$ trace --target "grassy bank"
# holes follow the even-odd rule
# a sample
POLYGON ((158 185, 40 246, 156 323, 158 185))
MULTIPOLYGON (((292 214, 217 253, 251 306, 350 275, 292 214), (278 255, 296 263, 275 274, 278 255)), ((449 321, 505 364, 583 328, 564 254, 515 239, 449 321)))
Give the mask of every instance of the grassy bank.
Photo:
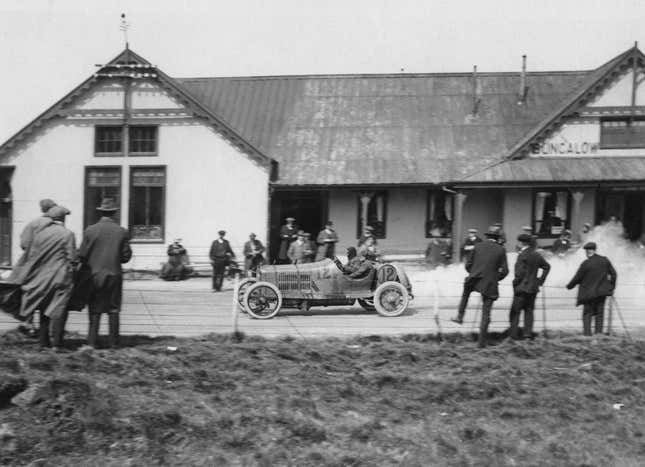
POLYGON ((594 343, 586 339, 568 336, 533 342, 502 342, 481 352, 470 341, 457 337, 440 344, 428 337, 332 339, 318 341, 246 339, 236 343, 220 335, 199 339, 129 338, 124 348, 114 351, 77 350, 62 354, 38 351, 33 343, 11 332, 0 337, 0 381, 29 384, 33 396, 22 407, 7 403, 0 408, 0 423, 9 434, 0 443, 0 465, 95 465, 389 465, 641 465, 645 455, 645 343, 606 338, 594 343))

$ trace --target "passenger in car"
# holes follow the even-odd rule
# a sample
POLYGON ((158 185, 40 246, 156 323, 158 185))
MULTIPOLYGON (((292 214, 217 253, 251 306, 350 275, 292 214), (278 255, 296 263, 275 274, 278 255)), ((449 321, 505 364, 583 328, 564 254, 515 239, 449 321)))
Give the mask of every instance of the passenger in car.
POLYGON ((366 277, 373 268, 372 262, 366 259, 366 257, 362 255, 357 255, 356 248, 350 246, 347 250, 348 261, 343 268, 343 273, 350 278, 361 278, 366 277))
POLYGON ((365 241, 358 250, 358 256, 361 256, 370 261, 376 262, 380 260, 380 255, 377 246, 376 246, 374 237, 366 237, 365 241))

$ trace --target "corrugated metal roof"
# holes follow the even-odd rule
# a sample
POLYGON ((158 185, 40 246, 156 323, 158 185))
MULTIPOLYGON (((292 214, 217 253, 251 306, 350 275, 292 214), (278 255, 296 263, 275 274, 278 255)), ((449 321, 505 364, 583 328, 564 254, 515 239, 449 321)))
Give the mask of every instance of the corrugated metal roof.
POLYGON ((478 96, 481 100, 476 117, 472 116, 472 74, 356 75, 253 77, 229 78, 175 78, 188 92, 263 153, 279 162, 278 185, 313 185, 443 183, 458 180, 501 159, 518 141, 579 88, 592 71, 527 73, 528 96, 525 105, 517 105, 520 82, 519 73, 479 73, 477 80, 478 96))
POLYGON ((595 158, 587 157, 565 158, 531 157, 526 159, 507 160, 482 170, 461 180, 462 184, 513 183, 525 182, 536 183, 563 182, 578 183, 603 181, 604 182, 641 181, 645 180, 645 157, 613 157, 595 158))

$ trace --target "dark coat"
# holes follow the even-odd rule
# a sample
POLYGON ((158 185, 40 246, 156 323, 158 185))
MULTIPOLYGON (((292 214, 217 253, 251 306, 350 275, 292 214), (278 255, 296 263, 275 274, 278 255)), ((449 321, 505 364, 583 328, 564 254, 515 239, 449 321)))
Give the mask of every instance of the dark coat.
POLYGON ((283 225, 280 230, 280 247, 278 255, 278 260, 288 260, 288 250, 291 243, 297 239, 298 227, 294 224, 291 229, 288 225, 283 225))
POLYGON ((228 240, 224 239, 220 242, 218 238, 214 241, 213 241, 210 249, 209 256, 211 262, 227 260, 235 257, 234 253, 231 248, 228 240))
POLYGON ((11 275, 9 279, 11 282, 20 283, 24 282, 24 274, 26 274, 25 266, 31 245, 32 245, 35 235, 43 229, 53 223, 53 219, 47 216, 41 216, 29 222, 24 228, 20 236, 20 246, 24 251, 22 256, 18 260, 12 269, 11 275))
POLYGON ((493 241, 488 240, 477 244, 472 254, 468 259, 465 266, 470 275, 466 280, 472 283, 475 290, 484 296, 495 300, 499 297, 498 286, 498 282, 505 278, 509 272, 507 262, 505 249, 499 244, 493 241))
POLYGON ((325 258, 334 258, 335 254, 335 245, 339 240, 337 233, 333 230, 327 231, 327 228, 320 231, 317 237, 316 243, 318 244, 318 249, 316 257, 316 261, 319 261, 325 258))
POLYGON ((521 293, 532 294, 537 294, 540 286, 544 284, 550 270, 550 265, 540 254, 536 252, 534 248, 529 247, 523 250, 518 256, 515 264, 513 286, 515 294, 521 293), (542 275, 538 278, 538 270, 542 269, 542 275))
POLYGON ((464 240, 461 249, 461 259, 467 260, 469 255, 473 252, 475 245, 482 242, 482 238, 476 235, 472 239, 470 235, 464 240))
POLYGON ((264 262, 263 252, 264 254, 265 248, 260 240, 248 240, 244 245, 243 252, 245 259, 245 271, 253 270, 264 262))
POLYGON ((616 285, 617 278, 617 274, 612 264, 606 257, 595 254, 582 263, 575 275, 567 285, 567 289, 572 289, 579 284, 577 299, 577 305, 583 304, 598 298, 612 295, 616 285))
POLYGON ((83 234, 83 239, 79 253, 80 259, 89 278, 82 277, 78 280, 85 284, 89 289, 87 293, 90 313, 94 314, 107 313, 118 313, 120 310, 122 294, 122 263, 127 263, 132 257, 128 231, 116 223, 112 218, 102 217, 98 222, 88 227, 83 234))

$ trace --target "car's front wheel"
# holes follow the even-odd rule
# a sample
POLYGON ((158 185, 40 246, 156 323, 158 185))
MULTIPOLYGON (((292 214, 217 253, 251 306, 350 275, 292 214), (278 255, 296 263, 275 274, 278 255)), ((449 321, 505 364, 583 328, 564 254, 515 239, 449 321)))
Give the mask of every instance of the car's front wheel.
POLYGON ((376 310, 380 315, 388 317, 395 317, 401 315, 407 308, 409 301, 408 293, 405 287, 400 283, 392 281, 387 281, 378 286, 374 294, 374 305, 376 310))
POLYGON ((243 299, 244 307, 248 314, 257 319, 269 319, 275 316, 281 308, 282 302, 282 296, 280 291, 274 284, 267 282, 258 282, 251 285, 247 288, 243 299))
POLYGON ((247 291, 250 286, 257 282, 257 279, 253 277, 248 277, 241 280, 238 286, 237 291, 237 298, 238 304, 240 308, 243 312, 247 312, 244 305, 244 297, 247 291))

